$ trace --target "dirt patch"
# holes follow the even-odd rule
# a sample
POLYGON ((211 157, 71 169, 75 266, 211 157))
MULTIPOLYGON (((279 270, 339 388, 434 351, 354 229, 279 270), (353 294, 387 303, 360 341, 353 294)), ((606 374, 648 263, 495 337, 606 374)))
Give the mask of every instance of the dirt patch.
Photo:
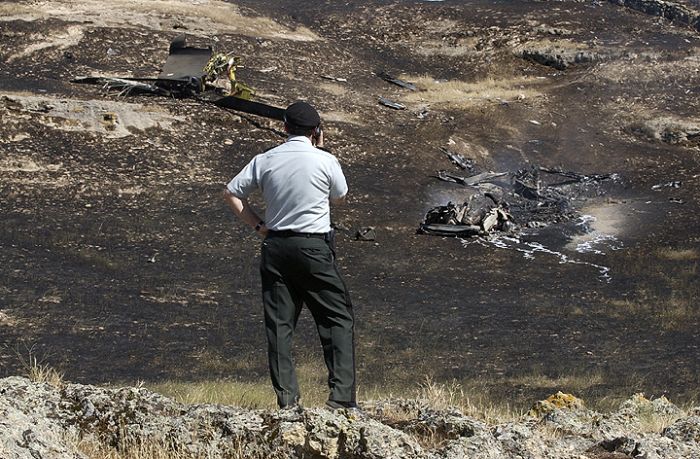
POLYGON ((43 51, 49 48, 53 48, 56 50, 63 50, 69 48, 78 44, 84 35, 83 26, 69 26, 65 32, 54 35, 47 35, 39 34, 35 35, 30 39, 35 42, 28 46, 23 50, 8 57, 7 61, 12 62, 17 59, 26 57, 38 52, 43 51))
POLYGON ((362 121, 360 116, 356 114, 340 112, 332 111, 334 112, 324 112, 323 117, 327 122, 340 123, 346 123, 360 126, 364 126, 366 123, 362 121))
POLYGON ((13 316, 7 312, 5 311, 0 310, 0 326, 11 327, 16 326, 17 322, 13 316))
POLYGON ((92 132, 111 138, 120 138, 150 129, 170 130, 175 125, 184 121, 183 117, 175 116, 156 106, 149 107, 139 104, 124 102, 87 100, 83 101, 52 97, 21 94, 5 94, 0 99, 0 120, 5 121, 22 119, 37 123, 50 128, 75 132, 92 132))
POLYGON ((443 41, 437 40, 427 41, 422 43, 417 47, 416 52, 424 56, 429 56, 438 55, 450 57, 461 57, 477 53, 476 47, 479 41, 475 38, 469 37, 464 39, 456 40, 452 43, 446 43, 443 41))
POLYGON ((609 249, 618 250, 623 247, 621 240, 625 231, 625 214, 631 210, 623 204, 604 204, 594 206, 584 207, 580 212, 582 215, 579 225, 583 230, 583 234, 579 234, 572 237, 566 248, 581 253, 604 253, 609 249))
POLYGON ((419 90, 415 92, 407 92, 401 95, 401 100, 408 103, 415 103, 420 102, 452 108, 459 108, 472 107, 490 103, 510 102, 535 98, 542 95, 537 89, 538 81, 530 78, 488 79, 472 82, 449 80, 437 80, 428 76, 414 76, 402 75, 402 79, 415 83, 419 90))
MULTIPOLYGON (((121 28, 133 28, 157 30, 172 30, 176 28, 194 35, 209 36, 219 33, 235 33, 248 36, 297 41, 318 41, 318 37, 306 27, 299 27, 293 30, 283 26, 268 18, 244 15, 236 5, 222 1, 212 0, 202 0, 195 2, 180 0, 157 0, 146 3, 130 0, 121 0, 106 2, 95 0, 77 2, 59 1, 38 1, 30 9, 15 5, 0 5, 2 21, 20 20, 33 21, 43 18, 58 18, 73 22, 90 22, 89 27, 99 26, 121 28)), ((78 36, 82 26, 74 26, 74 35, 78 36)), ((59 40, 58 35, 51 40, 59 40)))

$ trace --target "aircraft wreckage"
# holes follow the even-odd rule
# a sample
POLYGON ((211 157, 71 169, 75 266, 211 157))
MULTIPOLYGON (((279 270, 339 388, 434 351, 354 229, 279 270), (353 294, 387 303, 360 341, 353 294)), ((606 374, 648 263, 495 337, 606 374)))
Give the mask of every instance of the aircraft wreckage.
MULTIPOLYGON (((596 174, 588 175, 551 168, 534 166, 513 172, 483 172, 464 177, 442 170, 434 177, 439 180, 460 185, 466 188, 466 198, 462 204, 449 203, 429 209, 417 232, 423 234, 460 237, 483 236, 498 232, 516 232, 523 228, 535 228, 572 220, 579 215, 572 205, 572 200, 582 196, 602 193, 599 186, 602 182, 619 180, 618 174, 596 174)), ((474 163, 461 155, 442 149, 449 160, 461 169, 473 171, 474 163)))
POLYGON ((116 77, 92 76, 73 79, 73 83, 98 84, 109 90, 119 90, 121 95, 128 95, 134 93, 143 93, 180 98, 193 98, 225 108, 283 121, 284 109, 263 103, 251 100, 256 91, 236 78, 236 71, 240 64, 240 57, 221 53, 214 53, 211 47, 201 48, 186 45, 186 35, 180 35, 170 43, 169 54, 159 75, 153 78, 116 77), (223 87, 217 84, 224 80, 223 87))
MULTIPOLYGON (((419 233, 432 235, 466 237, 491 234, 497 232, 515 232, 522 228, 544 226, 573 219, 578 215, 571 204, 572 198, 588 193, 601 182, 618 178, 617 174, 587 175, 550 168, 534 167, 513 172, 475 172, 476 166, 472 160, 442 147, 442 152, 457 168, 473 174, 465 177, 442 170, 437 173, 436 179, 466 187, 465 200, 460 204, 449 203, 429 210, 419 228, 419 233)), ((101 85, 108 90, 118 90, 122 96, 136 93, 181 98, 193 98, 225 108, 283 121, 284 109, 253 100, 256 91, 236 78, 236 71, 240 64, 240 57, 214 52, 211 47, 202 48, 187 46, 185 35, 179 35, 170 44, 168 56, 159 75, 147 78, 95 76, 76 78, 72 82, 101 85)), ((415 90, 415 85, 393 77, 385 73, 377 75, 386 81, 409 90, 415 90)), ((406 108, 400 104, 381 98, 380 103, 396 109, 406 108)))

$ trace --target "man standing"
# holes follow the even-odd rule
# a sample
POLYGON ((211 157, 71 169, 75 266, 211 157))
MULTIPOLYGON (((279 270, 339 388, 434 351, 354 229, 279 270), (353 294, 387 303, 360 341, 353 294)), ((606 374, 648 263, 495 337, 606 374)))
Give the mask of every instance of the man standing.
POLYGON ((348 292, 336 266, 330 217, 330 203, 339 204, 344 200, 348 187, 339 163, 335 157, 323 149, 323 135, 319 113, 308 103, 299 101, 292 104, 285 110, 285 131, 290 135, 284 143, 255 157, 226 187, 224 198, 235 214, 264 238, 261 251, 261 277, 270 373, 280 409, 298 406, 300 396, 291 351, 293 334, 303 304, 307 305, 316 323, 328 372, 329 398, 327 406, 333 409, 356 407, 354 339, 354 316, 348 292), (261 190, 266 207, 264 220, 260 218, 246 200, 255 188, 261 190))

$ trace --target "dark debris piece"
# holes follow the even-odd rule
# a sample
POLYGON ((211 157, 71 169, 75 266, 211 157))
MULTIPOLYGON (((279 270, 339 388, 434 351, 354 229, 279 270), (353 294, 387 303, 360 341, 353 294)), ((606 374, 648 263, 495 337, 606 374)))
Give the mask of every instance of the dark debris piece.
POLYGON ((406 109, 406 106, 400 103, 392 101, 383 97, 379 97, 378 102, 382 105, 398 110, 402 110, 406 109))
POLYGON ((455 175, 443 170, 440 170, 435 177, 443 181, 460 184, 466 186, 475 186, 495 179, 501 177, 507 176, 510 173, 504 172, 485 172, 467 177, 463 177, 455 175))
POLYGON ((184 35, 180 35, 170 43, 169 54, 161 72, 157 78, 82 77, 71 81, 76 83, 99 84, 108 90, 119 90, 122 97, 134 93, 144 93, 172 97, 187 97, 214 104, 224 108, 283 121, 284 109, 259 102, 249 100, 233 95, 223 96, 220 89, 207 84, 208 73, 203 69, 209 64, 212 54, 211 47, 199 48, 186 46, 186 39, 184 35))
POLYGON ((562 176, 570 179, 569 181, 557 184, 560 185, 571 183, 597 183, 608 180, 615 180, 619 179, 619 174, 594 174, 588 175, 569 171, 565 171, 556 168, 540 167, 537 170, 550 174, 562 176))
POLYGON ((653 190, 659 190, 663 188, 680 188, 683 182, 679 181, 671 181, 669 182, 654 185, 650 188, 653 190))
POLYGON ((440 149, 448 158, 451 162, 463 170, 467 170, 472 171, 474 168, 474 164, 473 160, 465 158, 464 156, 458 153, 452 152, 446 148, 442 147, 440 149))
POLYGON ((213 52, 211 47, 203 48, 190 47, 186 46, 186 38, 184 34, 177 37, 171 42, 168 55, 158 79, 162 84, 170 83, 181 91, 195 94, 203 91, 205 86, 205 79, 208 75, 204 70, 212 57, 213 52))
POLYGON ((427 212, 424 222, 418 228, 418 233, 435 235, 464 237, 485 234, 495 231, 509 231, 513 226, 513 218, 505 206, 497 201, 494 197, 487 193, 476 193, 461 205, 456 205, 451 202, 444 206, 437 206, 427 212))
POLYGON ((356 231, 355 240, 360 241, 376 241, 376 232, 374 227, 366 227, 360 229, 356 231))
POLYGON ((468 201, 461 205, 438 206, 429 211, 419 229, 419 233, 441 235, 467 235, 471 233, 482 235, 496 231, 505 232, 527 227, 537 228, 573 220, 579 215, 572 203, 577 197, 593 194, 597 196, 602 192, 599 183, 609 180, 616 181, 620 178, 617 174, 593 174, 589 175, 542 167, 532 167, 514 172, 485 172, 467 177, 462 177, 440 170, 436 176, 440 180, 465 186, 470 190, 471 196, 468 201), (558 180, 553 176, 565 177, 565 182, 552 183, 558 180), (444 228, 453 225, 454 229, 444 228), (480 230, 474 233, 476 226, 480 230))
POLYGON ((396 78, 384 72, 381 72, 377 74, 383 80, 401 87, 412 91, 416 91, 417 87, 412 83, 396 78))
POLYGON ((158 83, 157 79, 143 78, 145 79, 109 77, 79 77, 70 81, 74 83, 93 84, 102 85, 104 90, 118 90, 120 96, 127 96, 133 93, 145 93, 166 96, 172 96, 173 94, 171 90, 165 87, 161 87, 158 83))

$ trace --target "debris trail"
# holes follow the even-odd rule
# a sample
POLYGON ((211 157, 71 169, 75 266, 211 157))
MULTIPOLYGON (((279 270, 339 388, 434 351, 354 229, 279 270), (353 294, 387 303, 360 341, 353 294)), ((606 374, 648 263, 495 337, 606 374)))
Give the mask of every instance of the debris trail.
POLYGON ((485 247, 493 246, 501 249, 514 250, 523 254, 523 257, 529 260, 535 260, 535 254, 540 253, 551 255, 558 258, 560 264, 573 264, 591 266, 599 271, 599 280, 610 283, 612 279, 609 267, 575 259, 561 252, 550 249, 538 242, 527 242, 523 241, 519 238, 510 236, 499 236, 494 238, 479 237, 474 239, 467 240, 463 239, 462 243, 465 247, 471 244, 476 243, 485 247))
POLYGON ((579 253, 592 253, 598 255, 606 255, 605 249, 614 251, 624 249, 624 243, 615 236, 611 234, 603 233, 590 228, 591 223, 597 222, 597 218, 591 215, 582 215, 576 226, 583 228, 586 233, 586 239, 576 243, 575 251, 579 253))
POLYGON ((623 243, 616 238, 615 236, 607 234, 599 234, 588 241, 578 243, 575 250, 579 253, 592 253, 598 255, 606 255, 606 252, 602 250, 601 246, 606 247, 612 250, 619 250, 623 248, 623 243))

